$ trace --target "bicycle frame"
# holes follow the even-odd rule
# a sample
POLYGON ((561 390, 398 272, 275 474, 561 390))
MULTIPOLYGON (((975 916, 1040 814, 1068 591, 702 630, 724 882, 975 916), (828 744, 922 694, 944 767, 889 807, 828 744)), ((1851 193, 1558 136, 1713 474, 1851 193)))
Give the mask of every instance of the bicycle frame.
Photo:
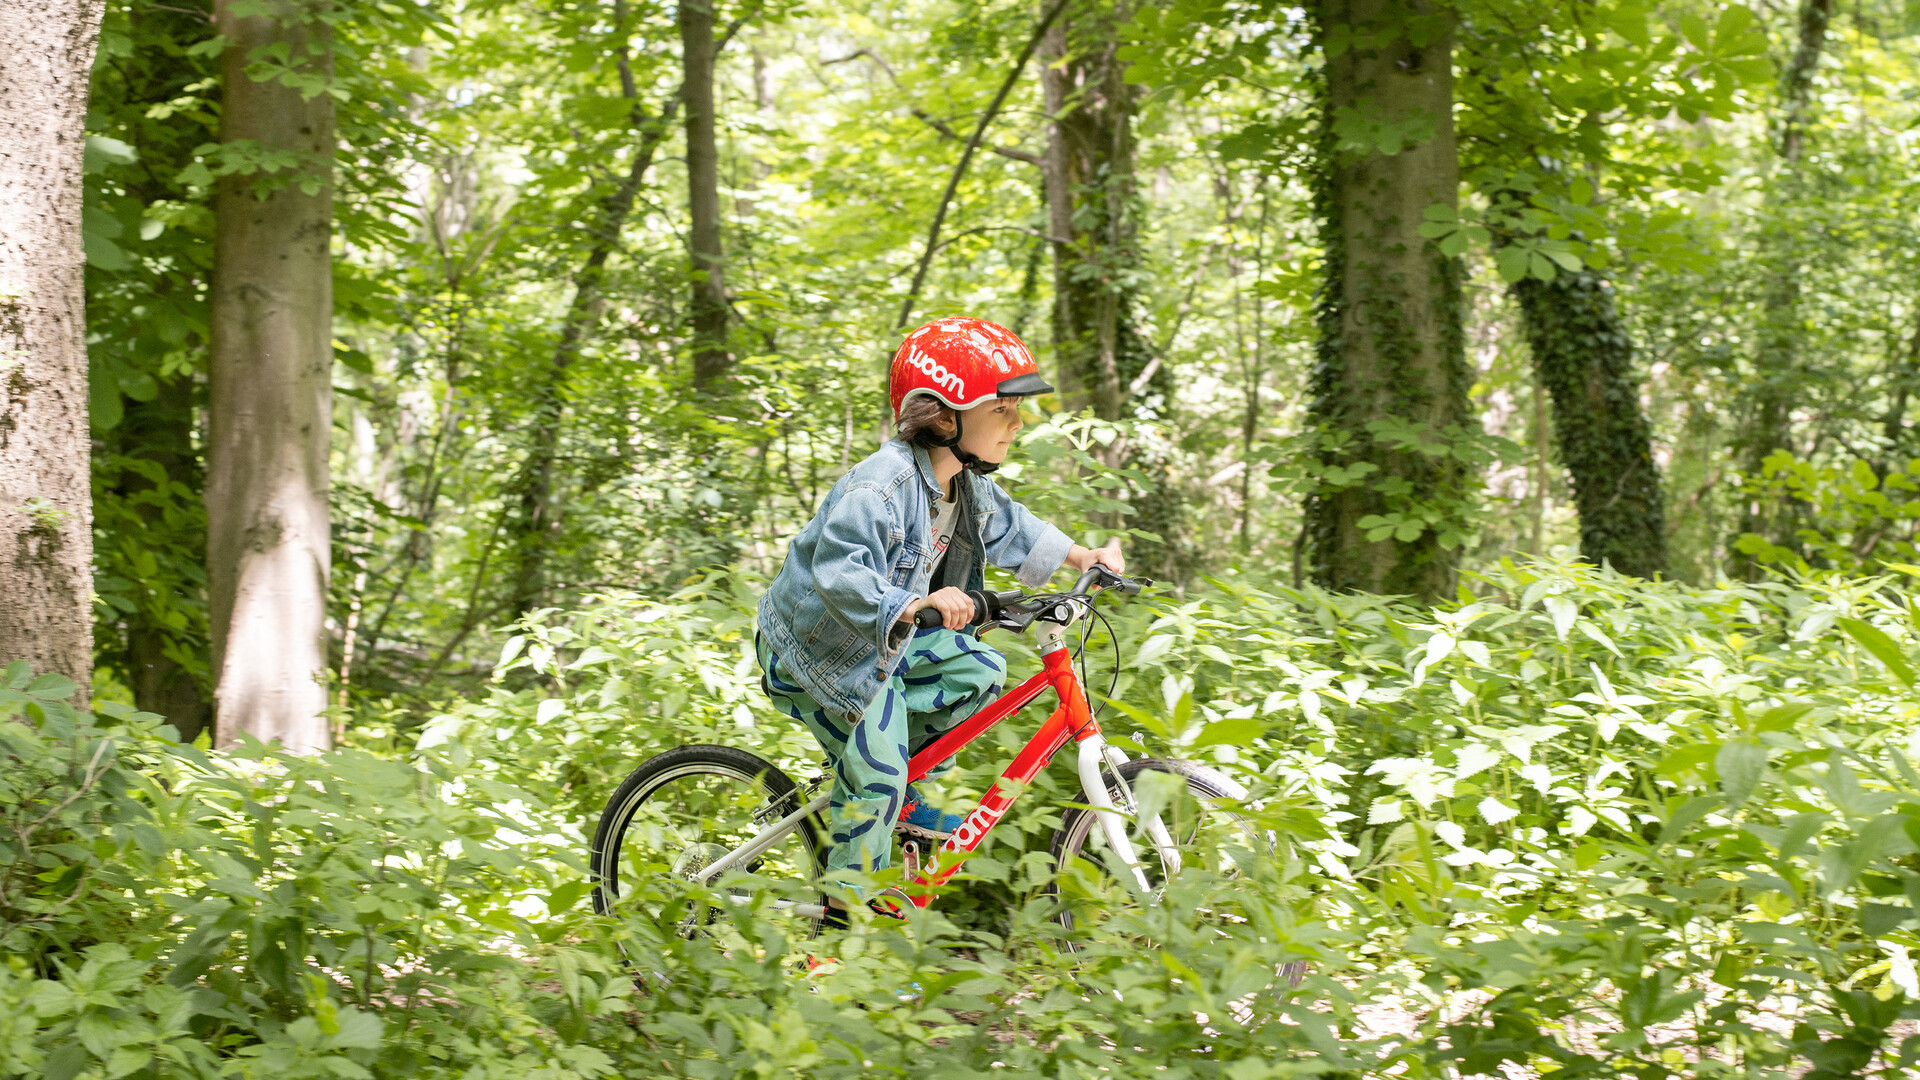
MULTIPOLYGON (((909 782, 922 780, 932 768, 1010 716, 1025 708, 1051 687, 1060 702, 993 785, 901 895, 919 908, 930 906, 936 889, 955 874, 963 861, 955 856, 976 850, 1011 807, 1018 795, 1070 740, 1078 743, 1077 770, 1085 803, 1094 810, 1112 852, 1132 870, 1136 884, 1144 893, 1152 889, 1126 828, 1126 818, 1109 793, 1102 772, 1109 765, 1130 802, 1119 768, 1126 758, 1106 742, 1092 714, 1066 644, 1066 631, 1077 618, 1062 622, 1042 621, 1038 639, 1044 668, 948 732, 910 759, 909 782)), ((751 840, 705 867, 694 879, 707 884, 734 866, 746 864, 779 842, 803 820, 826 809, 829 797, 822 795, 765 828, 751 840)), ((1143 824, 1149 837, 1170 875, 1181 863, 1169 833, 1157 816, 1143 824)), ((818 915, 816 905, 789 905, 796 914, 818 915)))

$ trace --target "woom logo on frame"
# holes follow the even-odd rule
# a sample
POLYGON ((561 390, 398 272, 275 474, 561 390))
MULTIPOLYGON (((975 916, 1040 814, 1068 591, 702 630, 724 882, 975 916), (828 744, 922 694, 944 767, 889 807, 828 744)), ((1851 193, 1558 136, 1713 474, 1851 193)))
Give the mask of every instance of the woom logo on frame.
POLYGON ((983 803, 956 828, 945 845, 948 850, 971 850, 1004 814, 1009 804, 1005 803, 998 806, 983 803))

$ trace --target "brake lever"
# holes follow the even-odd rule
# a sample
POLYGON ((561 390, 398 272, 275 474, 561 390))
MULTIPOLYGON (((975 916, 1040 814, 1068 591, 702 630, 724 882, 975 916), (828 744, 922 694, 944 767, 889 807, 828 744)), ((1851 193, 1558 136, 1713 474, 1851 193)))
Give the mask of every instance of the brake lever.
POLYGON ((1040 612, 1029 603, 1009 603, 1002 606, 997 617, 981 626, 976 632, 976 638, 990 630, 997 629, 1018 633, 1026 631, 1038 617, 1040 612))

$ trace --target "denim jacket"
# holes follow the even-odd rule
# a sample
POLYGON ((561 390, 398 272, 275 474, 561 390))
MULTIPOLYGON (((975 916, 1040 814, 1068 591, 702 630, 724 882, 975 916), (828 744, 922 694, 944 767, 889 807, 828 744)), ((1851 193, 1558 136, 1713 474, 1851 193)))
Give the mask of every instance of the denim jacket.
POLYGON ((895 439, 858 464, 834 485, 809 523, 791 543, 781 569, 758 606, 758 628, 784 669, 823 706, 856 721, 878 694, 895 667, 912 626, 897 619, 910 602, 948 584, 967 589, 983 588, 982 557, 1015 573, 1022 585, 1038 589, 1063 565, 1073 543, 1060 529, 1041 521, 989 479, 963 470, 956 479, 964 506, 935 584, 931 564, 933 504, 942 496, 928 451, 895 439))

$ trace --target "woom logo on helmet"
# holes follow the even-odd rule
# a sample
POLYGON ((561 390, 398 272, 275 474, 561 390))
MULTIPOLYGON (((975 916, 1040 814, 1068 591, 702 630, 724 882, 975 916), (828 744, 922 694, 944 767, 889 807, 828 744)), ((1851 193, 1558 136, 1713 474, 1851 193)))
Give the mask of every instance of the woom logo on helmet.
POLYGON ((950 371, 915 345, 909 353, 906 359, 907 364, 920 370, 937 385, 949 393, 961 398, 966 396, 965 385, 960 376, 950 371))

